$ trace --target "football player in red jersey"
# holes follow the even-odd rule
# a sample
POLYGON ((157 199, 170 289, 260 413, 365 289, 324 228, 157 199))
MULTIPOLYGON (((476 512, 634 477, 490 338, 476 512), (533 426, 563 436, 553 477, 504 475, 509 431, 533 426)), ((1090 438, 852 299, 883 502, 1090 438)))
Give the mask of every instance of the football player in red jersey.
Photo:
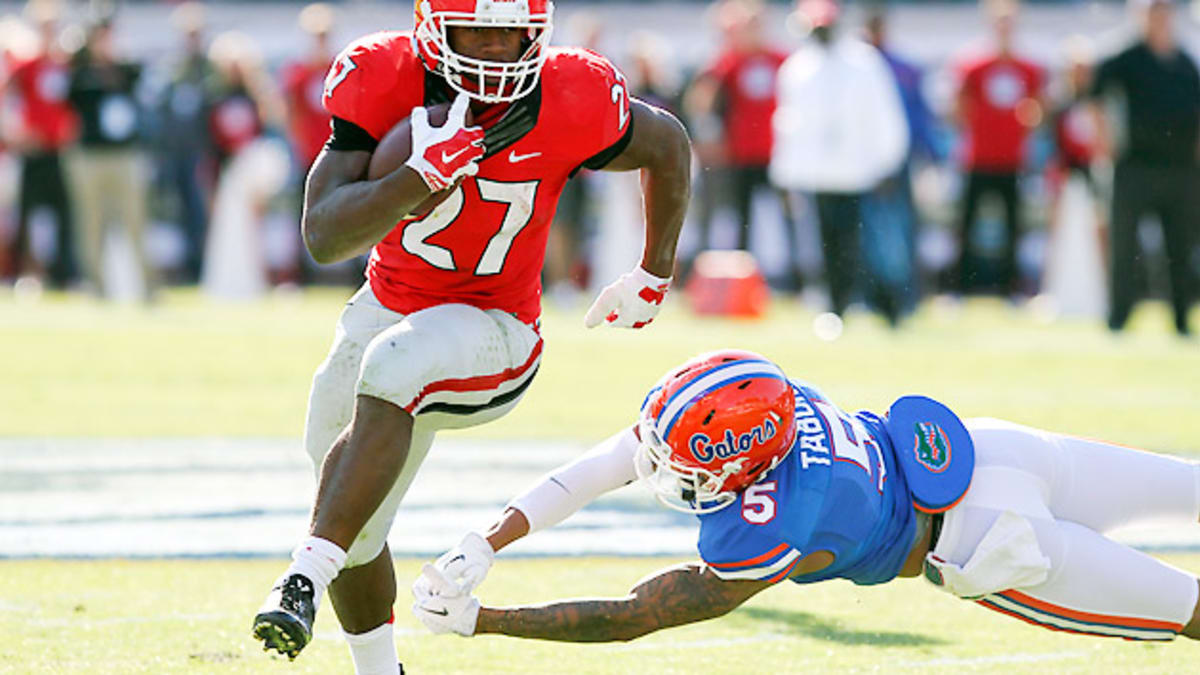
POLYGON ((254 621, 254 633, 269 648, 294 657, 310 639, 312 618, 327 589, 351 647, 357 672, 396 672, 391 620, 396 585, 386 537, 398 505, 438 429, 479 424, 501 416, 516 404, 539 366, 542 342, 538 332, 540 270, 555 203, 566 180, 578 169, 641 170, 647 228, 641 264, 604 289, 585 317, 586 324, 639 328, 654 319, 669 284, 689 189, 690 145, 681 124, 668 113, 629 98, 622 74, 604 57, 583 49, 549 47, 553 5, 547 0, 419 0, 414 32, 382 32, 355 41, 337 58, 326 82, 325 104, 333 117, 331 137, 308 177, 303 225, 305 243, 317 262, 335 262, 371 250, 366 283, 343 312, 329 357, 314 375, 304 444, 320 474, 310 531, 254 621), (404 166, 374 181, 365 179, 372 153, 383 135, 407 116, 412 122, 412 152, 404 166), (443 127, 430 126, 424 106, 455 101, 443 127), (435 209, 421 216, 407 216, 434 191, 453 190, 435 209), (477 127, 465 123, 468 104, 477 127))

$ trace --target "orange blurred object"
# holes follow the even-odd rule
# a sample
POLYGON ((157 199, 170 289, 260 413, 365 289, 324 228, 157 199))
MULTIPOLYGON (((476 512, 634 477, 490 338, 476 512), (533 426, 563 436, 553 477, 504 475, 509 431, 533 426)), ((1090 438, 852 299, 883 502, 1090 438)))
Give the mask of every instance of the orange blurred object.
POLYGON ((696 314, 760 318, 765 315, 769 299, 769 289, 754 257, 747 252, 738 250, 703 251, 696 257, 691 274, 686 286, 686 294, 692 309, 696 314))

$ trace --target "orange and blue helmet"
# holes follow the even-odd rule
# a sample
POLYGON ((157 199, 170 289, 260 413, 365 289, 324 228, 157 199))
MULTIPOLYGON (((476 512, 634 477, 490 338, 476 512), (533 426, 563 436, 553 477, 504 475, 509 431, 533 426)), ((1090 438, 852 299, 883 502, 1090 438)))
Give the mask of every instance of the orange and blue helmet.
POLYGON ((735 502, 738 493, 776 466, 789 452, 796 437, 795 400, 790 382, 779 367, 757 353, 737 350, 722 350, 696 356, 667 374, 649 394, 642 406, 639 427, 640 445, 634 462, 639 476, 651 487, 659 501, 670 508, 693 513, 710 513, 735 502))

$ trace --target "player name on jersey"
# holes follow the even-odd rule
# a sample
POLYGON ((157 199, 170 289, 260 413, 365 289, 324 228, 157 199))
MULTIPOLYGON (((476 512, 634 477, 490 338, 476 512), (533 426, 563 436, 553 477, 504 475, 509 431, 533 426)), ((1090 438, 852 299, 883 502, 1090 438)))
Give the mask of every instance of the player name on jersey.
POLYGON ((798 436, 797 440, 802 469, 808 469, 811 464, 829 465, 831 460, 828 436, 823 419, 813 405, 802 395, 797 395, 795 403, 795 416, 798 436))

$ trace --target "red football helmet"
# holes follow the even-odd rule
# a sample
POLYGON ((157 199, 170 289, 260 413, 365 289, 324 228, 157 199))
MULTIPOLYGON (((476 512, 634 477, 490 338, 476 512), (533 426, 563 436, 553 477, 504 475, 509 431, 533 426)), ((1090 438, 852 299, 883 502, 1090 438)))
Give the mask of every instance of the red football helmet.
POLYGON ((666 375, 643 402, 639 426, 640 443, 634 463, 639 476, 650 485, 659 501, 670 508, 691 513, 709 513, 725 507, 737 499, 737 493, 777 465, 788 454, 796 437, 795 400, 791 385, 779 367, 756 353, 733 350, 722 350, 697 356, 666 375))
POLYGON ((549 0, 416 0, 413 40, 414 46, 427 69, 443 76, 452 89, 488 103, 512 101, 527 95, 536 87, 546 57, 552 29, 553 2, 549 0), (493 28, 523 28, 526 32, 525 50, 517 61, 509 62, 472 58, 456 52, 449 46, 448 31, 452 27, 493 28))

